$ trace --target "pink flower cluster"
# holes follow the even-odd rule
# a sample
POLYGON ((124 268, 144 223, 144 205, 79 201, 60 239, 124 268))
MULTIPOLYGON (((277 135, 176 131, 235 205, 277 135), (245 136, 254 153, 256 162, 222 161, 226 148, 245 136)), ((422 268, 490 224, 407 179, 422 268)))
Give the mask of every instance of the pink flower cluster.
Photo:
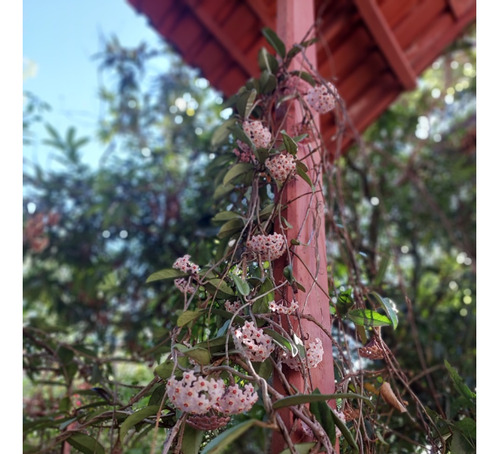
POLYGON ((250 121, 248 120, 243 122, 243 129, 245 133, 250 139, 257 148, 268 148, 270 144, 272 138, 271 133, 267 127, 263 126, 262 122, 258 121, 250 121))
POLYGON ((306 96, 306 100, 309 106, 321 114, 327 113, 335 108, 337 91, 335 87, 329 82, 325 85, 319 85, 309 90, 306 96))
POLYGON ((214 409, 225 415, 239 414, 250 410, 258 399, 258 396, 251 384, 247 384, 242 388, 236 384, 226 387, 225 392, 221 398, 215 403, 214 409))
POLYGON ((252 151, 249 146, 245 143, 237 139, 237 143, 238 147, 233 149, 234 154, 237 156, 240 161, 246 163, 250 162, 255 163, 256 159, 252 151))
POLYGON ((270 261, 275 260, 284 254, 285 250, 286 238, 281 234, 275 233, 268 235, 256 235, 251 238, 247 240, 247 247, 252 251, 263 256, 270 261))
POLYGON ((226 310, 227 311, 233 313, 237 312, 242 306, 242 303, 238 301, 230 302, 232 301, 226 300, 224 306, 226 310))
POLYGON ((174 406, 179 409, 188 413, 201 414, 207 413, 216 403, 222 396, 224 392, 224 384, 222 380, 218 379, 207 379, 200 376, 196 376, 192 371, 185 371, 183 375, 182 379, 178 380, 172 377, 167 381, 167 395, 174 406))
MULTIPOLYGON (((323 358, 324 351, 322 343, 319 338, 315 338, 315 340, 306 345, 307 365, 311 368, 316 368, 322 360, 323 358)), ((300 370, 300 359, 298 355, 292 357, 288 351, 283 351, 282 355, 282 359, 285 364, 292 369, 296 370, 300 370)))
POLYGON ((287 315, 291 314, 297 310, 299 306, 297 301, 293 300, 292 300, 289 306, 285 306, 284 304, 280 303, 276 303, 275 301, 271 301, 269 304, 269 309, 273 312, 275 312, 279 314, 287 314, 287 315))
POLYGON ((265 164, 271 175, 277 182, 282 183, 287 179, 289 175, 293 175, 296 170, 296 164, 294 156, 288 153, 282 153, 277 156, 273 158, 266 159, 265 164))
POLYGON ((232 334, 236 348, 242 351, 251 361, 262 362, 270 356, 274 349, 274 345, 271 337, 263 332, 263 330, 256 327, 253 322, 246 321, 242 328, 232 328, 232 334))
POLYGON ((194 414, 201 415, 205 414, 211 410, 214 410, 225 415, 229 415, 241 413, 250 410, 257 400, 258 396, 251 384, 246 384, 242 389, 237 385, 226 386, 222 379, 208 379, 201 376, 197 376, 193 371, 184 371, 182 379, 178 380, 172 377, 167 381, 167 394, 170 400, 175 407, 184 412, 194 414))
POLYGON ((177 259, 176 260, 173 265, 173 268, 181 271, 185 273, 190 273, 197 274, 199 271, 199 266, 189 261, 190 257, 190 255, 184 255, 184 256, 177 259))

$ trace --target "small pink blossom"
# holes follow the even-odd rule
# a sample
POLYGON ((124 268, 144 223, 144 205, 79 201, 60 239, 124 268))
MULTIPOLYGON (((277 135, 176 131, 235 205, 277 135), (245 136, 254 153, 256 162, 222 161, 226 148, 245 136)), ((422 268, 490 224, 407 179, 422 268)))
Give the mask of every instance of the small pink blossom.
POLYGON ((194 294, 196 290, 194 286, 191 285, 187 279, 181 278, 179 278, 174 280, 174 285, 183 293, 190 294, 194 294))
POLYGON ((238 301, 230 302, 232 301, 226 300, 224 306, 226 310, 227 311, 233 313, 237 312, 242 306, 242 303, 238 301))
POLYGON ((279 314, 287 314, 287 315, 291 314, 297 310, 299 306, 297 302, 298 301, 292 300, 289 306, 284 305, 283 302, 277 303, 275 301, 271 301, 269 304, 269 309, 273 312, 275 312, 279 314))
POLYGON ((251 384, 247 384, 242 388, 236 384, 231 386, 226 387, 225 391, 221 398, 215 403, 214 409, 225 415, 231 415, 246 412, 250 410, 258 399, 258 396, 251 384))
POLYGON ((176 260, 173 265, 173 268, 181 271, 185 273, 189 273, 196 274, 199 272, 199 266, 188 259, 190 259, 190 255, 184 255, 184 256, 177 259, 176 260))
POLYGON ((265 162, 265 166, 269 171, 271 175, 277 182, 282 183, 291 175, 294 175, 296 171, 296 164, 294 156, 288 153, 282 153, 277 156, 272 158, 267 158, 265 162))
POLYGON ((243 122, 243 129, 245 133, 250 139, 254 145, 258 148, 268 148, 271 142, 272 137, 269 129, 263 126, 262 122, 256 120, 254 121, 247 120, 243 122))
POLYGON ((325 85, 319 85, 309 90, 306 96, 306 100, 310 107, 317 111, 318 113, 323 114, 329 112, 335 108, 336 103, 337 89, 329 82, 325 85))
MULTIPOLYGON (((311 368, 316 368, 322 360, 323 358, 324 351, 322 343, 319 338, 315 338, 315 340, 307 344, 306 345, 307 365, 311 368)), ((299 370, 301 360, 298 354, 294 358, 287 350, 283 350, 281 356, 283 362, 290 368, 294 370, 299 370)))
POLYGON ((182 379, 178 380, 172 377, 167 381, 167 395, 174 406, 180 410, 188 413, 199 414, 205 414, 210 410, 223 395, 225 386, 221 379, 208 379, 204 377, 195 375, 194 371, 185 371, 183 375, 182 379))
POLYGON ((243 352, 251 361, 262 362, 270 356, 274 349, 274 344, 271 337, 263 332, 263 330, 256 327, 253 322, 248 321, 240 328, 232 328, 232 334, 236 348, 243 352))
POLYGON ((284 235, 277 233, 267 235, 256 235, 250 238, 247 242, 247 247, 252 251, 271 261, 275 260, 284 254, 286 249, 285 247, 286 241, 284 235))
POLYGON ((250 147, 245 143, 239 140, 235 141, 237 142, 238 147, 234 148, 233 151, 240 161, 246 163, 250 162, 255 163, 256 159, 250 147))

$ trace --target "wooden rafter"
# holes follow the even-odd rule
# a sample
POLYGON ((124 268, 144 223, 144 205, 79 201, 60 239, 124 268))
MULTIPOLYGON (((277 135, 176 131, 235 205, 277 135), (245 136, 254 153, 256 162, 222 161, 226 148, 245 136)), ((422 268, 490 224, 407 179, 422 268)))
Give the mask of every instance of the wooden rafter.
POLYGON ((184 0, 184 4, 189 8, 191 12, 211 34, 221 47, 225 49, 231 57, 233 59, 238 63, 242 70, 246 72, 247 77, 251 77, 253 67, 238 47, 234 40, 224 32, 224 28, 222 27, 213 20, 212 16, 205 8, 203 1, 197 0, 184 0))
POLYGON ((375 0, 354 0, 360 14, 364 22, 370 31, 380 49, 386 58, 393 71, 405 89, 413 89, 416 85, 416 75, 394 35, 385 18, 378 7, 375 0))

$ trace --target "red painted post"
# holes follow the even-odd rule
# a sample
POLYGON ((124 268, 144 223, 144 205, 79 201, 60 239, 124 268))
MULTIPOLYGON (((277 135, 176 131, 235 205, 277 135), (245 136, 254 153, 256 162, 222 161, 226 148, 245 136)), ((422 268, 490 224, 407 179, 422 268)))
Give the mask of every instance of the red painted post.
MULTIPOLYGON (((294 256, 292 260, 293 276, 307 291, 294 293, 290 285, 285 296, 288 301, 295 299, 299 304, 299 313, 312 317, 329 333, 331 328, 329 306, 324 217, 324 204, 322 192, 321 156, 319 151, 310 156, 310 145, 313 149, 317 145, 315 141, 299 143, 297 158, 305 163, 309 169, 309 177, 315 184, 315 193, 302 178, 298 177, 286 185, 282 202, 289 205, 283 215, 294 228, 284 231, 290 246, 291 240, 298 240, 300 245, 291 245, 294 256)), ((293 326, 295 332, 307 342, 319 338, 322 342, 324 350, 323 360, 317 368, 310 369, 310 378, 305 382, 301 374, 283 366, 287 380, 301 392, 310 392, 317 388, 323 393, 333 393, 335 389, 331 339, 314 322, 303 319, 293 326)), ((289 50, 293 44, 299 43, 304 39, 314 22, 314 0, 277 0, 277 32, 289 50)), ((292 412, 285 410, 280 413, 290 433, 292 441, 296 443, 307 440, 301 424, 294 421, 292 412)), ((285 128, 290 136, 296 135, 293 127, 303 119, 298 102, 294 101, 295 105, 291 107, 291 113, 287 117, 285 128)), ((283 258, 275 264, 275 275, 277 283, 284 281, 283 270, 287 258, 283 258)), ((272 453, 279 453, 284 447, 284 439, 278 434, 273 438, 272 453)), ((316 67, 316 52, 314 44, 308 48, 306 55, 309 62, 316 67)), ((300 54, 294 60, 292 69, 307 69, 308 65, 304 63, 300 54)), ((287 394, 282 384, 275 382, 276 387, 282 394, 287 394)), ((319 122, 316 114, 315 121, 319 129, 319 122)))

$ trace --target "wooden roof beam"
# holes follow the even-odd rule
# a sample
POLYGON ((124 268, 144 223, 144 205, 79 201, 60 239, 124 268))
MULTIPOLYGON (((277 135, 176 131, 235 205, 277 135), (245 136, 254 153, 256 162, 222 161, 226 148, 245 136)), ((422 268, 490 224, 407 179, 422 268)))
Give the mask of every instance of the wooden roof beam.
POLYGON ((373 36, 381 51, 386 58, 390 66, 404 88, 408 90, 415 88, 417 77, 406 56, 396 39, 391 29, 382 13, 378 7, 375 0, 354 0, 362 19, 373 36))
POLYGON ((254 13, 260 20, 264 27, 266 27, 274 29, 276 24, 275 20, 269 16, 265 3, 261 0, 254 0, 246 3, 247 5, 254 13))
POLYGON ((184 0, 184 4, 188 7, 191 12, 210 33, 222 48, 226 50, 231 57, 249 77, 253 77, 252 66, 239 49, 237 45, 231 37, 224 33, 223 28, 213 20, 213 14, 207 11, 202 1, 190 0, 184 0))

